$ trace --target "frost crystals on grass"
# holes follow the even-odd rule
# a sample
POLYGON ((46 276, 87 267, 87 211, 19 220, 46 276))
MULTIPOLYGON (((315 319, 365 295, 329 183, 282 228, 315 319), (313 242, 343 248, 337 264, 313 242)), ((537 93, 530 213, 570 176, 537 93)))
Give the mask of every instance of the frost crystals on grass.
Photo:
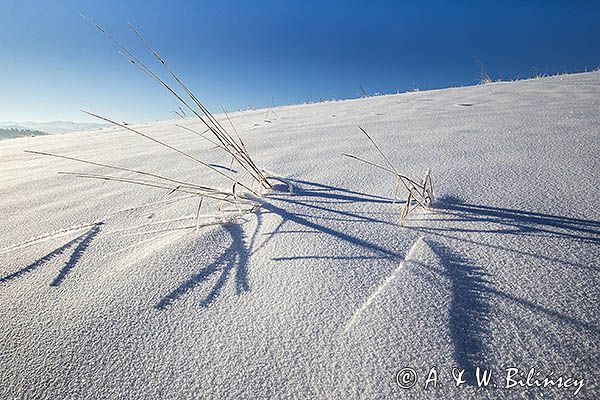
POLYGON ((407 190, 407 195, 405 203, 401 210, 400 217, 400 223, 402 224, 407 215, 416 208, 420 207, 427 210, 433 202, 434 198, 433 186, 430 171, 427 171, 420 184, 411 179, 406 176, 399 173, 389 159, 365 130, 359 126, 360 129, 380 154, 387 164, 387 166, 381 165, 353 155, 344 153, 343 155, 361 162, 375 167, 394 175, 396 178, 394 192, 394 202, 396 201, 399 193, 402 186, 407 190))

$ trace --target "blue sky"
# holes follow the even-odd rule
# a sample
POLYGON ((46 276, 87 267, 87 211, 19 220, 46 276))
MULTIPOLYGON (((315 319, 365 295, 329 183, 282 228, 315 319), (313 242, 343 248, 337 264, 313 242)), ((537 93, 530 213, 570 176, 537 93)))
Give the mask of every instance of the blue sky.
POLYGON ((90 16, 138 53, 148 57, 136 37, 129 31, 126 22, 131 19, 210 109, 217 111, 221 102, 230 110, 251 107, 267 107, 274 100, 277 105, 324 99, 359 97, 361 87, 370 94, 476 84, 480 76, 476 57, 483 62, 494 79, 526 78, 537 74, 581 71, 600 67, 600 2, 596 1, 377 1, 152 1, 26 1, 0 0, 0 88, 0 121, 91 120, 78 111, 83 108, 120 120, 135 122, 174 117, 175 101, 121 56, 109 41, 83 21, 80 12, 90 16))

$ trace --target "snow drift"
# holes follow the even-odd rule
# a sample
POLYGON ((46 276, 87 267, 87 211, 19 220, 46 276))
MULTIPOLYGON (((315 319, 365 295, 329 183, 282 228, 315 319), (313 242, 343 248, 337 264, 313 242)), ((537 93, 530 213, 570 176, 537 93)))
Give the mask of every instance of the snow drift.
MULTIPOLYGON (((574 388, 503 388, 502 374, 507 366, 585 380, 579 398, 598 398, 599 331, 600 206, 598 188, 600 72, 514 82, 277 108, 266 121, 264 109, 229 115, 255 159, 292 185, 295 191, 271 191, 259 199, 260 208, 239 218, 206 217, 205 222, 223 222, 193 229, 197 199, 139 186, 74 178, 56 172, 103 173, 102 168, 28 154, 24 150, 46 151, 120 166, 157 171, 172 177, 217 187, 229 184, 206 169, 124 130, 116 129, 1 141, 0 146, 0 383, 0 398, 182 398, 205 397, 246 398, 458 398, 467 397, 510 398, 537 393, 560 398, 573 395, 574 388), (345 153, 378 158, 356 127, 361 124, 405 175, 418 177, 431 168, 438 198, 430 211, 417 211, 399 225, 399 205, 392 202, 394 179, 340 156, 345 153), (479 388, 472 377, 457 388, 452 379, 452 368, 464 369, 469 377, 477 367, 494 370, 496 387, 479 388), (415 387, 400 389, 395 374, 406 367, 418 374, 415 387), (431 367, 437 367, 441 387, 422 389, 431 367)), ((231 166, 208 151, 211 145, 174 127, 175 120, 136 126, 145 133, 197 155, 224 169, 231 166)), ((178 120, 182 124, 196 128, 195 120, 178 120)))

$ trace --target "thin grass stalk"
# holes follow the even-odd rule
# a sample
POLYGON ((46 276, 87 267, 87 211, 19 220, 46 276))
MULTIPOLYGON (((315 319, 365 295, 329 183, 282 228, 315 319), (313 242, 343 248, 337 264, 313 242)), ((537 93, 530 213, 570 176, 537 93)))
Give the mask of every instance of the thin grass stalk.
POLYGON ((140 180, 128 178, 124 178, 106 175, 101 175, 70 172, 59 172, 59 174, 66 175, 70 175, 83 178, 96 179, 101 180, 121 182, 162 189, 171 190, 171 193, 176 192, 180 192, 224 201, 232 203, 236 203, 236 201, 228 198, 231 195, 228 193, 223 193, 221 198, 217 194, 204 192, 193 188, 187 188, 183 186, 176 186, 176 187, 161 185, 161 184, 146 180, 140 180))
MULTIPOLYGON (((413 193, 414 189, 414 185, 411 189, 408 185, 403 179, 400 179, 401 183, 402 182, 409 193, 410 196, 414 197, 415 201, 416 201, 425 209, 427 208, 421 204, 414 195, 413 193)), ((407 202, 408 205, 411 202, 407 202)), ((412 184, 412 181, 409 182, 412 184)))
MULTIPOLYGON (((161 56, 150 45, 136 28, 129 21, 128 23, 130 27, 143 42, 149 50, 165 68, 197 106, 212 123, 216 129, 222 136, 225 145, 228 144, 232 146, 235 153, 243 157, 250 166, 252 170, 258 174, 258 179, 262 183, 266 183, 266 187, 270 187, 270 185, 260 170, 255 164, 245 149, 240 147, 226 130, 197 98, 178 76, 175 73, 161 56)), ((211 129, 216 136, 219 137, 213 128, 211 129)))
POLYGON ((185 152, 165 143, 161 141, 123 124, 121 124, 108 118, 83 110, 81 110, 85 113, 89 115, 113 124, 122 128, 128 130, 152 141, 156 143, 172 150, 188 158, 201 164, 217 173, 222 176, 233 182, 237 182, 241 186, 248 190, 254 194, 257 195, 254 191, 252 191, 249 187, 238 181, 234 178, 213 167, 209 164, 185 152))
POLYGON ((201 119, 213 132, 223 143, 226 148, 229 144, 233 149, 232 156, 239 155, 248 165, 244 166, 242 162, 238 160, 245 169, 249 166, 257 176, 251 173, 255 179, 259 180, 267 189, 271 186, 258 167, 254 163, 245 149, 240 147, 210 112, 197 98, 179 77, 175 73, 161 56, 151 46, 134 26, 131 22, 128 22, 129 26, 142 41, 148 49, 165 68, 202 112, 212 123, 212 127, 201 118, 201 119))
POLYGON ((423 177, 422 184, 422 194, 421 192, 422 197, 425 197, 426 195, 426 191, 427 191, 426 187, 427 183, 427 174, 423 177))
POLYGON ((434 192, 432 181, 431 175, 432 174, 428 173, 429 180, 430 194, 432 198, 433 199, 435 195, 434 192))
POLYGON ((148 176, 159 179, 195 188, 196 189, 208 191, 208 192, 221 193, 219 190, 212 188, 187 182, 181 181, 156 174, 133 169, 110 165, 92 161, 85 160, 73 157, 55 154, 51 153, 28 150, 23 151, 32 154, 47 156, 69 160, 87 164, 111 169, 129 172, 141 175, 148 176))
POLYGON ((388 164, 392 170, 393 170, 396 175, 399 175, 396 169, 389 159, 388 158, 374 141, 371 137, 362 127, 358 126, 358 127, 365 135, 378 151, 380 154, 388 164))
POLYGON ((264 187, 270 187, 270 185, 262 173, 250 159, 248 155, 235 148, 236 146, 235 142, 229 138, 227 133, 223 134, 219 129, 224 130, 212 115, 199 101, 183 83, 172 71, 164 61, 148 44, 134 27, 130 24, 133 29, 165 67, 184 89, 205 115, 215 125, 212 126, 174 90, 122 44, 109 33, 96 23, 82 14, 83 18, 105 35, 116 45, 122 50, 124 55, 136 66, 167 90, 200 119, 213 133, 226 148, 228 144, 234 147, 235 151, 225 150, 232 155, 245 170, 249 168, 253 170, 251 174, 253 178, 259 180, 264 187), (251 166, 245 165, 244 158, 246 163, 251 166))
POLYGON ((203 198, 200 198, 199 204, 197 209, 196 218, 196 232, 198 232, 200 228, 200 214, 203 198))
POLYGON ((418 207, 425 209, 433 203, 433 186, 431 180, 430 172, 427 171, 420 184, 409 178, 398 173, 394 166, 389 159, 383 152, 367 132, 363 128, 359 126, 359 128, 377 150, 389 166, 389 168, 373 162, 345 153, 341 155, 345 156, 367 164, 387 172, 395 176, 394 193, 394 198, 393 203, 395 204, 398 194, 400 183, 404 186, 408 193, 406 201, 401 210, 400 217, 400 223, 402 224, 406 216, 412 211, 418 207), (413 201, 417 203, 411 208, 413 201))
POLYGON ((241 138, 241 137, 238 132, 231 120, 227 111, 223 105, 224 104, 220 104, 222 110, 231 126, 235 133, 239 141, 241 146, 244 151, 248 151, 247 150, 244 143, 241 138))
POLYGON ((179 124, 175 124, 175 126, 193 133, 197 135, 203 139, 206 140, 215 146, 226 151, 227 151, 222 145, 212 140, 204 135, 204 133, 208 132, 208 129, 201 133, 191 128, 180 125, 179 124))
POLYGON ((142 63, 137 59, 136 59, 144 68, 148 72, 166 88, 173 94, 176 95, 176 98, 188 107, 207 127, 217 138, 223 144, 223 149, 229 153, 246 169, 248 168, 243 163, 236 155, 237 154, 243 155, 240 149, 236 147, 235 143, 214 117, 200 102, 187 87, 174 73, 166 63, 135 28, 130 23, 130 26, 153 54, 184 89, 188 95, 197 105, 212 124, 210 124, 188 104, 167 84, 142 63), (228 145, 233 147, 233 150, 227 148, 228 145))
POLYGON ((408 196, 406 202, 401 211, 400 220, 401 225, 408 213, 408 209, 410 206, 411 199, 412 193, 410 192, 409 191, 408 196))
MULTIPOLYGON (((140 179, 114 176, 110 175, 95 174, 80 172, 61 171, 57 174, 64 175, 71 175, 81 177, 91 177, 95 178, 106 177, 118 179, 125 179, 133 181, 140 183, 157 184, 162 184, 161 182, 157 182, 153 180, 147 179, 140 179)), ((203 191, 196 188, 196 187, 183 184, 174 186, 175 187, 166 195, 170 195, 179 189, 194 190, 201 194, 203 191)), ((221 195, 225 196, 229 196, 231 194, 223 192, 224 193, 211 193, 215 196, 221 195)), ((221 197, 214 197, 219 199, 221 197)))
POLYGON ((420 187, 420 185, 409 178, 385 167, 375 163, 350 154, 344 153, 342 153, 342 156, 345 156, 359 161, 370 165, 385 171, 395 176, 406 180, 419 187, 420 187))

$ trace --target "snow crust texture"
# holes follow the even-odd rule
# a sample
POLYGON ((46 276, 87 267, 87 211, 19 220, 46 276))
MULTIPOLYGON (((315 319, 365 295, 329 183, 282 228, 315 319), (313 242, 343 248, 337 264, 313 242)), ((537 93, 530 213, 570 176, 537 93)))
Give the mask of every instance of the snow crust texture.
MULTIPOLYGON (((59 175, 59 171, 107 173, 98 167, 23 153, 27 150, 44 151, 158 173, 177 179, 226 188, 231 185, 207 169, 121 129, 0 141, 0 398, 184 399, 189 398, 518 398, 522 397, 571 398, 574 388, 503 388, 504 369, 511 366, 585 380, 578 398, 599 398, 600 289, 600 202, 599 183, 600 72, 525 81, 276 108, 266 118, 264 109, 230 114, 256 162, 294 185, 294 193, 275 191, 262 196, 260 209, 239 219, 190 231, 198 199, 138 186, 59 175), (411 213, 402 227, 398 222, 400 205, 392 203, 394 178, 341 156, 343 152, 378 161, 378 155, 356 126, 366 129, 401 172, 418 180, 430 168, 437 197, 433 209, 411 213), (469 377, 477 367, 493 369, 496 387, 479 388, 472 377, 456 388, 451 369, 464 369, 469 377), (398 387, 395 374, 404 367, 417 372, 417 384, 408 390, 398 387), (431 367, 437 367, 442 388, 422 389, 431 367)), ((138 126, 144 132, 225 169, 231 166, 210 144, 174 126, 175 122, 198 128, 195 120, 177 120, 138 126)))

